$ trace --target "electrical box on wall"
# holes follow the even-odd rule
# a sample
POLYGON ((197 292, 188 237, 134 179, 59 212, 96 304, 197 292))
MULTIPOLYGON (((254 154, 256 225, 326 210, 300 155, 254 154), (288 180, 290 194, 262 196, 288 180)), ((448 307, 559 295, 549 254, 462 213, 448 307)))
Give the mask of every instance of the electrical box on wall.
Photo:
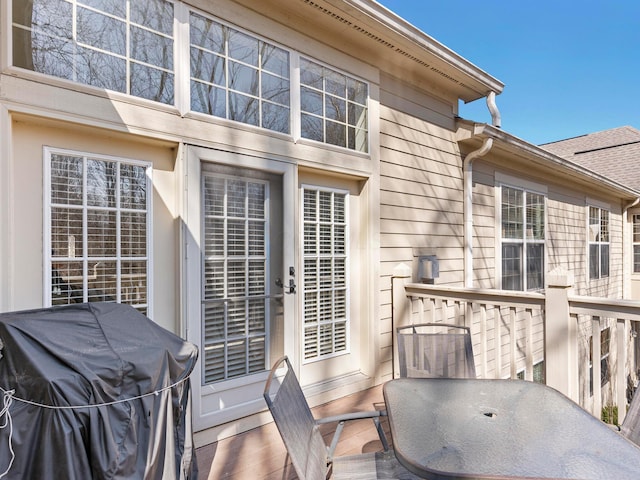
POLYGON ((427 255, 425 256, 420 256, 418 259, 418 280, 422 282, 433 283, 435 279, 439 277, 439 262, 436 255, 427 255))

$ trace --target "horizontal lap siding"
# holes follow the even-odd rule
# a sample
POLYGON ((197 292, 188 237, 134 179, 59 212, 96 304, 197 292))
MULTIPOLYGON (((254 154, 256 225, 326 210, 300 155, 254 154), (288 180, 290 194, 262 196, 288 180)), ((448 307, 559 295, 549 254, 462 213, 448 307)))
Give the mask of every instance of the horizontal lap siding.
POLYGON ((392 79, 384 77, 381 87, 380 125, 380 228, 381 290, 380 294, 383 373, 383 379, 389 379, 392 369, 391 278, 396 267, 403 263, 414 269, 414 257, 423 254, 437 255, 440 263, 439 283, 461 284, 463 264, 462 240, 463 236, 463 204, 460 154, 454 136, 454 120, 451 105, 412 90, 392 79))

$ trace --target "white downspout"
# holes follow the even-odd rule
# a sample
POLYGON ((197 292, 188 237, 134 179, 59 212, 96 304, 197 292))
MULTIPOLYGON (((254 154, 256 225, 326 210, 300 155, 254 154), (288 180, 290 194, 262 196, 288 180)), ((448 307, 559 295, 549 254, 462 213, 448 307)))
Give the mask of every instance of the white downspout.
MULTIPOLYGON (((486 138, 480 148, 469 153, 465 158, 463 162, 464 202, 463 206, 464 226, 464 264, 465 288, 473 288, 473 201, 472 203, 473 172, 472 165, 474 160, 487 154, 493 146, 493 138, 486 138)), ((492 117, 492 125, 500 129, 501 123, 500 113, 495 102, 495 92, 490 92, 487 98, 487 105, 492 117)))

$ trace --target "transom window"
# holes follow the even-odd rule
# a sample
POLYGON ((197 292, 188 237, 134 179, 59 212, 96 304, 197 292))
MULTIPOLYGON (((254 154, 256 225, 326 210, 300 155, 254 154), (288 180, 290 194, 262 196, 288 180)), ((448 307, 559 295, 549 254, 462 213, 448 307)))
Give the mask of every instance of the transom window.
POLYGON ((348 352, 349 313, 347 290, 347 281, 348 271, 347 208, 348 196, 346 192, 308 187, 303 187, 303 214, 304 234, 303 238, 304 266, 303 278, 304 324, 303 337, 304 359, 308 361, 348 352))
POLYGON ((284 133, 290 133, 290 106, 289 53, 285 50, 192 12, 190 16, 191 96, 191 110, 249 124, 284 133))
POLYGON ((301 134, 303 138, 319 141, 367 153, 368 143, 367 103, 368 93, 368 85, 334 70, 305 59, 300 58, 300 70, 301 134))
POLYGON ((544 253, 545 231, 545 199, 544 195, 513 187, 501 186, 502 261, 502 288, 508 290, 535 290, 544 288, 544 253))
POLYGON ((640 214, 634 214, 633 217, 633 273, 640 273, 640 214))
POLYGON ((119 159, 65 152, 46 151, 46 172, 45 211, 47 216, 45 249, 48 272, 46 288, 48 303, 53 305, 100 301, 128 303, 148 315, 149 299, 150 191, 150 165, 119 159))
POLYGON ((589 206, 589 224, 588 228, 589 248, 589 276, 592 280, 609 276, 609 265, 610 243, 609 230, 610 216, 609 211, 598 207, 589 206))
POLYGON ((182 112, 191 111, 239 122, 291 136, 325 143, 368 154, 368 84, 342 72, 302 57, 293 49, 286 49, 196 12, 184 3, 165 0, 12 0, 13 66, 104 89, 111 90, 175 106, 182 112), (176 56, 190 59, 189 69, 176 78, 176 56), (183 25, 188 17, 188 35, 174 35, 174 24, 183 25))
POLYGON ((98 87, 125 93, 168 104, 174 104, 174 39, 173 34, 174 4, 164 0, 13 0, 13 64, 26 69, 98 87))

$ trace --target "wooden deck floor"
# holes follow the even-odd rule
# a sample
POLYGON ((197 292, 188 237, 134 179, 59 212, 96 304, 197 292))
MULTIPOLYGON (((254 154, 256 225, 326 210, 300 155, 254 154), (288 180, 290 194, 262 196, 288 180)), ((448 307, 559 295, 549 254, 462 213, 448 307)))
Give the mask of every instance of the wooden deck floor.
MULTIPOLYGON (((264 426, 209 445, 202 446, 196 450, 200 480, 292 480, 297 478, 288 457, 280 436, 273 422, 264 426)), ((335 455, 345 455, 382 450, 382 446, 379 440, 372 420, 360 420, 355 422, 349 422, 343 431, 335 455)), ((318 418, 349 412, 384 408, 384 404, 381 385, 312 409, 314 416, 318 418)), ((320 428, 328 444, 336 426, 335 425, 324 425, 320 428)), ((385 417, 383 423, 388 440, 392 442, 385 417)))

